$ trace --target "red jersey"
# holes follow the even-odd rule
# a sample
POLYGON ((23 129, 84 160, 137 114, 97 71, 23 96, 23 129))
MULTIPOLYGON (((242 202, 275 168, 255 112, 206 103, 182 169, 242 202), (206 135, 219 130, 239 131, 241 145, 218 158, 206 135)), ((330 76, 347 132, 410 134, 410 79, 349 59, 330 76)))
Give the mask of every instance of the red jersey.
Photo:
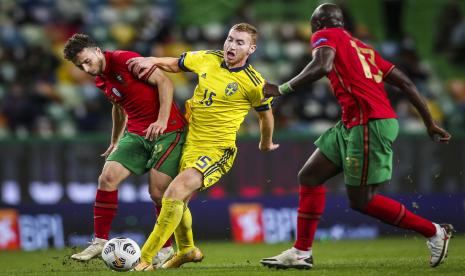
MULTIPOLYGON (((106 65, 103 74, 95 78, 95 85, 104 92, 105 96, 111 101, 121 106, 126 113, 128 118, 127 125, 127 131, 141 136, 145 136, 144 130, 146 130, 150 124, 156 121, 158 117, 160 104, 159 102, 158 89, 152 85, 141 80, 134 76, 127 68, 126 61, 131 58, 141 56, 135 52, 125 51, 106 51, 105 54, 106 65)), ((165 133, 170 132, 183 127, 185 124, 184 118, 173 101, 171 110, 165 133)))
POLYGON ((397 118, 396 114, 391 105, 384 88, 383 79, 393 70, 394 65, 384 59, 370 46, 353 37, 346 31, 342 28, 328 28, 315 32, 312 36, 311 41, 313 50, 323 47, 329 47, 335 50, 336 52, 333 68, 328 75, 333 91, 342 109, 342 122, 348 128, 358 125, 362 125, 367 123, 369 119, 374 119, 397 118))

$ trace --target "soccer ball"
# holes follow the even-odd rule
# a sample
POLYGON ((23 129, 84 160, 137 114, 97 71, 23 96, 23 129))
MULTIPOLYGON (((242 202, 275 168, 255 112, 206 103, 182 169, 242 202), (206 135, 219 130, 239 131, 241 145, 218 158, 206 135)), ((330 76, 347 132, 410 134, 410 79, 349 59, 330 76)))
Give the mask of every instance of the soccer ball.
POLYGON ((139 263, 141 254, 140 248, 136 242, 129 238, 116 237, 110 240, 105 244, 102 252, 102 258, 107 266, 111 269, 117 271, 127 271, 132 269, 139 263))

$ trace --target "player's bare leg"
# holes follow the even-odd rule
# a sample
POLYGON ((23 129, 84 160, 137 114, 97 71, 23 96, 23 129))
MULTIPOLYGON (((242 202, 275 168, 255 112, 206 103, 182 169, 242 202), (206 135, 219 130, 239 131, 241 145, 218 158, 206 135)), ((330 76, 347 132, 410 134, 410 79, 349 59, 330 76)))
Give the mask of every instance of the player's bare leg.
POLYGON ((141 253, 141 261, 138 266, 143 267, 150 263, 153 257, 162 247, 162 246, 173 233, 181 221, 184 213, 185 205, 185 201, 189 199, 193 192, 197 190, 202 186, 203 176, 197 169, 189 168, 180 173, 170 184, 165 192, 162 202, 163 204, 163 208, 152 232, 142 248, 141 253))
POLYGON ((96 199, 94 207, 94 239, 88 247, 81 252, 72 255, 71 258, 82 261, 86 261, 100 255, 104 245, 108 239, 111 223, 116 214, 118 202, 118 195, 117 190, 120 183, 130 175, 130 171, 125 168, 124 166, 117 162, 113 161, 107 161, 104 166, 98 180, 98 189, 96 195, 96 199))
MULTIPOLYGON (((162 207, 162 201, 163 195, 169 184, 173 180, 170 176, 154 169, 151 169, 149 175, 149 192, 151 199, 154 201, 158 218, 162 207)), ((172 237, 170 237, 163 246, 161 250, 155 255, 152 262, 154 267, 159 268, 165 263, 173 257, 175 253, 172 244, 172 237)))
POLYGON ((384 196, 376 194, 376 190, 379 185, 353 186, 346 185, 351 208, 355 210, 379 219, 386 223, 402 228, 415 231, 423 235, 427 239, 427 245, 430 250, 430 266, 435 267, 443 262, 447 255, 449 242, 453 231, 453 226, 449 224, 444 224, 440 225, 432 222, 413 213, 406 209, 404 205, 394 200, 384 196))
POLYGON ((309 158, 299 173, 298 178, 300 184, 299 191, 299 203, 297 223, 297 238, 293 247, 276 256, 262 259, 260 262, 265 266, 277 268, 287 268, 308 269, 313 268, 312 245, 319 220, 324 210, 325 204, 325 189, 322 183, 341 172, 341 168, 334 164, 317 149, 309 158))

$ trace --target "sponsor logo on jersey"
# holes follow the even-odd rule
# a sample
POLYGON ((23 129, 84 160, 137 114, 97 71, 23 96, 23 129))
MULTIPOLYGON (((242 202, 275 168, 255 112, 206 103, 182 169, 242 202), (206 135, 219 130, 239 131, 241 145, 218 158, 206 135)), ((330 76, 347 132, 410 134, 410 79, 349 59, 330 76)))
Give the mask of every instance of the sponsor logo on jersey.
POLYGON ((329 40, 325 38, 321 38, 319 39, 315 42, 314 42, 312 46, 315 47, 319 46, 321 43, 328 41, 329 40))
POLYGON ((122 96, 122 95, 117 89, 113 87, 111 90, 114 95, 116 95, 116 96, 121 98, 122 96))
POLYGON ((229 83, 226 88, 225 90, 225 94, 228 96, 230 96, 234 94, 238 89, 238 83, 236 82, 232 82, 234 83, 229 83))

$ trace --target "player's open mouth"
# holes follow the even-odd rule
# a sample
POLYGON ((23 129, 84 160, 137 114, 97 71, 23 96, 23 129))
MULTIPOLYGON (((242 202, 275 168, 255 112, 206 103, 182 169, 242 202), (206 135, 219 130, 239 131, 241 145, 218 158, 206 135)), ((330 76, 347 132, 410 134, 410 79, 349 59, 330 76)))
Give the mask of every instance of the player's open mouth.
POLYGON ((227 51, 226 55, 227 53, 227 58, 230 59, 234 58, 235 57, 235 53, 231 52, 232 51, 227 51))

